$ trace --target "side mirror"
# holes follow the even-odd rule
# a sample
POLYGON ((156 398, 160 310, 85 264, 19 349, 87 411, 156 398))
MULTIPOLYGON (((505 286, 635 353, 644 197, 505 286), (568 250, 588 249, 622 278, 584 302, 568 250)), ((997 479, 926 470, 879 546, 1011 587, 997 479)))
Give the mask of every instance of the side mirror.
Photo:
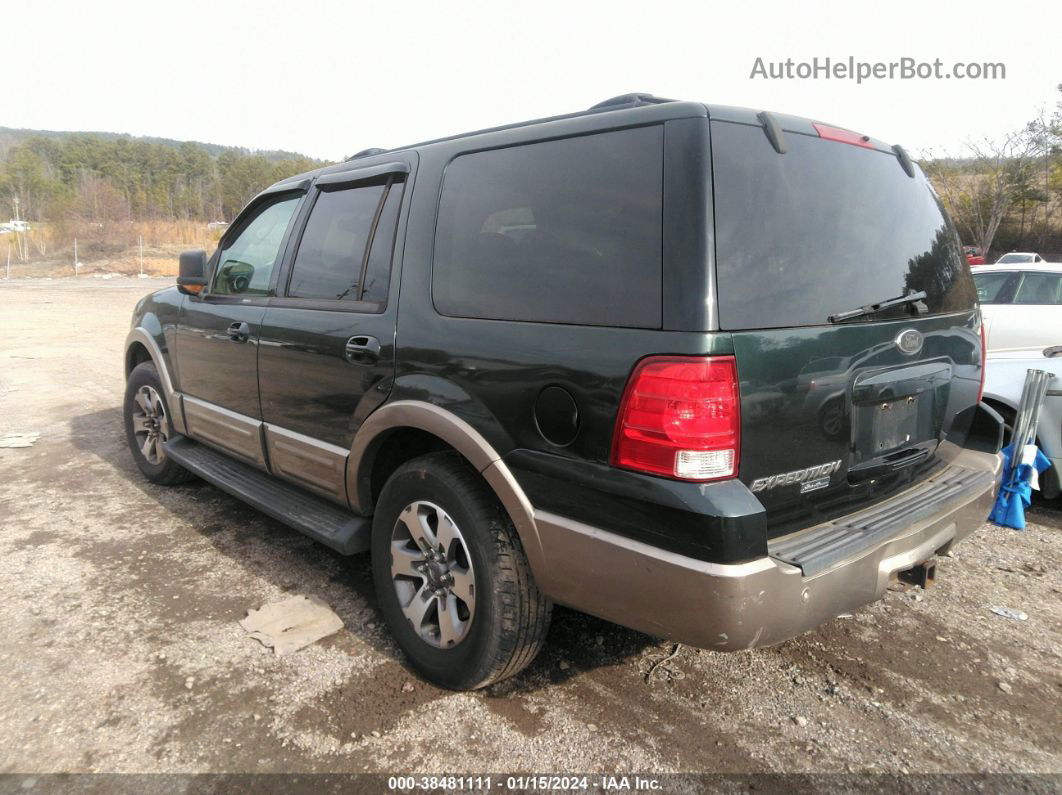
POLYGON ((177 280, 178 289, 183 293, 190 295, 199 295, 207 283, 206 274, 207 253, 203 249, 181 252, 179 259, 179 274, 177 280))

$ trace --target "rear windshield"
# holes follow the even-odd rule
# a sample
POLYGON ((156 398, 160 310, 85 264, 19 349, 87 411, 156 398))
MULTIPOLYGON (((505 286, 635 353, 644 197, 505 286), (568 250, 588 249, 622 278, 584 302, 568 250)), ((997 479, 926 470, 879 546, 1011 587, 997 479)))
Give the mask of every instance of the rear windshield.
MULTIPOLYGON (((909 179, 893 154, 786 132, 787 154, 777 154, 760 127, 724 122, 711 123, 716 227, 717 283, 721 329, 741 329, 823 325, 830 315, 920 290, 928 295, 913 308, 923 315, 967 310, 975 306, 976 292, 954 228, 921 172, 909 179)), ((912 308, 901 306, 864 318, 868 321, 911 314, 912 308)))

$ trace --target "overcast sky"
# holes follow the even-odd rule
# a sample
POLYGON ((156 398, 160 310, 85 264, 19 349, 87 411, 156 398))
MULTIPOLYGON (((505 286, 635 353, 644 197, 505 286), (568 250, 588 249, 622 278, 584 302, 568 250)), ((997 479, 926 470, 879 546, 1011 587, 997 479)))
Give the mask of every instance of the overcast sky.
POLYGON ((958 151, 966 138, 1000 134, 1020 126, 1042 107, 1053 108, 1062 76, 1062 3, 1026 0, 942 2, 747 2, 742 4, 659 0, 594 2, 438 2, 198 1, 38 0, 5 4, 2 21, 5 74, 0 126, 72 130, 103 130, 299 152, 334 160, 369 146, 389 147, 492 125, 580 110, 608 97, 632 91, 804 115, 866 133, 913 151, 958 151), (923 60, 1003 62, 1005 80, 874 80, 858 85, 854 81, 749 79, 755 61, 808 60, 814 57, 868 61, 923 60))

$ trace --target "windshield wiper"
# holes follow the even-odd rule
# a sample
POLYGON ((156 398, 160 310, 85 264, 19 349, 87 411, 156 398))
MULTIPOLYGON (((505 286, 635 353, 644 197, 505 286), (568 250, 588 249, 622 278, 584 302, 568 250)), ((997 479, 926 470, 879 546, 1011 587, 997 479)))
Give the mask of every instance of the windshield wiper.
POLYGON ((831 315, 827 318, 830 323, 840 323, 852 319, 876 313, 886 308, 911 303, 925 299, 928 294, 924 291, 919 291, 884 300, 877 303, 863 306, 850 310, 831 315))

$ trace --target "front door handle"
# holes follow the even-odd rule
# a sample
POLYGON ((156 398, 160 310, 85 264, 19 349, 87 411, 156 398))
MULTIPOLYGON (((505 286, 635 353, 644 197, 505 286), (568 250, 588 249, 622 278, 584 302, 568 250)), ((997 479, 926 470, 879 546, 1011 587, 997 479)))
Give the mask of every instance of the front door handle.
POLYGON ((228 337, 233 341, 242 343, 248 341, 250 334, 250 325, 246 322, 234 322, 228 327, 227 332, 228 337))
POLYGON ((372 336, 362 336, 351 337, 346 343, 344 352, 346 360, 353 364, 373 365, 379 360, 381 345, 378 339, 372 336))

